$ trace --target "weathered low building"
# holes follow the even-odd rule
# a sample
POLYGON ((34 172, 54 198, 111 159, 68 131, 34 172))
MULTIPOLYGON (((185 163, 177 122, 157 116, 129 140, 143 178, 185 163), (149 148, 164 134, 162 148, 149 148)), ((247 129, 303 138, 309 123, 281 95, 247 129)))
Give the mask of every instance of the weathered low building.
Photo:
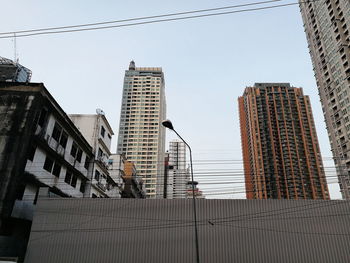
MULTIPOLYGON (((196 262, 196 250, 194 233, 193 204, 192 199, 158 199, 154 200, 126 199, 39 199, 26 256, 25 263, 116 262, 130 263, 141 262, 191 263, 196 262)), ((240 262, 278 263, 283 262, 296 263, 350 262, 349 244, 350 240, 350 202, 341 200, 225 200, 201 199, 196 202, 197 207, 199 262, 204 263, 218 262, 223 263, 240 262)))
POLYGON ((93 156, 92 148, 70 119, 44 86, 40 83, 22 83, 0 82, 0 224, 0 256, 21 256, 25 250, 33 213, 33 208, 36 203, 40 187, 48 187, 47 196, 76 197, 84 197, 88 193, 87 186, 91 176, 89 169, 89 163, 93 156))
POLYGON ((196 199, 203 199, 206 197, 202 194, 204 193, 198 188, 198 183, 197 181, 193 181, 193 184, 192 181, 188 181, 186 187, 186 194, 187 192, 186 198, 188 198, 192 199, 194 194, 196 199), (193 192, 192 183, 194 186, 194 190, 193 192))
POLYGON ((141 176, 138 176, 138 172, 134 163, 130 161, 125 161, 124 166, 124 174, 123 178, 125 183, 124 188, 122 194, 122 198, 145 198, 146 196, 144 188, 143 179, 141 176))
POLYGON ((117 198, 121 198, 122 193, 124 189, 125 183, 124 181, 125 173, 124 171, 125 167, 126 158, 124 154, 111 154, 109 158, 108 165, 109 174, 113 181, 116 182, 117 186, 117 195, 112 197, 117 198))
POLYGON ((93 175, 91 179, 91 184, 89 196, 94 198, 99 197, 105 198, 108 197, 119 197, 119 192, 118 183, 110 176, 109 169, 109 158, 111 154, 110 150, 112 137, 114 134, 112 129, 102 110, 98 109, 96 114, 70 114, 69 116, 73 122, 91 145, 94 153, 94 157, 91 161, 93 175))

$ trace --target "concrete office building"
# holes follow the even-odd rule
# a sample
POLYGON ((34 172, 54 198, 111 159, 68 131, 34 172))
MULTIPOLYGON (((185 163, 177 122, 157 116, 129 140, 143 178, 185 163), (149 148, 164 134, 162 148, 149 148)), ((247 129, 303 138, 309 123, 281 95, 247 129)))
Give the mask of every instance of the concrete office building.
POLYGON ((29 82, 31 78, 32 73, 30 70, 25 67, 21 65, 16 61, 15 62, 9 59, 2 57, 0 57, 0 81, 11 82, 29 82))
POLYGON ((337 171, 341 191, 343 198, 350 199, 350 91, 350 4, 349 0, 326 0, 320 1, 300 2, 300 7, 312 62, 323 110, 332 152, 337 171))
POLYGON ((110 150, 112 137, 114 134, 112 129, 102 110, 98 109, 96 114, 70 114, 69 117, 78 128, 92 147, 94 152, 94 158, 90 162, 92 166, 91 183, 89 197, 117 197, 120 195, 118 185, 118 183, 112 179, 109 173, 109 161, 111 153, 110 150))
POLYGON ((187 183, 190 179, 189 171, 186 167, 186 145, 182 141, 176 140, 172 140, 169 144, 169 157, 166 177, 166 194, 165 198, 170 199, 187 198, 187 183))
POLYGON ((301 88, 292 87, 287 83, 256 83, 254 87, 246 87, 243 96, 238 98, 242 145, 246 191, 247 199, 329 199, 329 194, 316 132, 309 97, 304 95, 301 88))
POLYGON ((0 82, 0 212, 0 256, 17 257, 21 260, 25 251, 35 204, 36 204, 40 187, 46 187, 46 196, 75 197, 87 197, 90 170, 88 165, 93 156, 92 148, 70 119, 44 86, 40 83, 0 82))
POLYGON ((135 63, 132 61, 128 69, 125 73, 121 111, 119 132, 117 149, 117 153, 121 154, 125 154, 127 159, 135 163, 139 175, 144 178, 146 192, 147 198, 163 197, 164 158, 165 146, 165 128, 160 125, 161 121, 165 119, 166 115, 165 88, 164 79, 164 75, 161 68, 155 67, 135 67, 135 63))

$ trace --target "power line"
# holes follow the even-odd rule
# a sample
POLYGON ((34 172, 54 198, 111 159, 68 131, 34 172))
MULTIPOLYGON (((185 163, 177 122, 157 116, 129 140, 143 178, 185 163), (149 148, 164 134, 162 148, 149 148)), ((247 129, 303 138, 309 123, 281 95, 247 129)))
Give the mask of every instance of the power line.
POLYGON ((118 20, 106 21, 94 23, 90 23, 84 24, 74 25, 55 27, 42 28, 26 30, 15 31, 5 32, 1 32, 0 35, 28 33, 44 31, 53 30, 67 29, 74 28, 84 27, 100 25, 110 24, 133 21, 151 19, 165 17, 182 15, 189 14, 206 12, 213 11, 243 7, 248 6, 265 4, 273 2, 278 2, 282 0, 268 0, 270 1, 255 2, 244 4, 213 8, 207 9, 203 9, 173 13, 164 14, 151 16, 147 16, 141 17, 118 20))
MULTIPOLYGON (((174 21, 191 19, 198 18, 214 16, 218 16, 237 13, 257 11, 277 8, 298 5, 303 3, 307 3, 311 2, 320 1, 320 0, 307 1, 296 3, 289 3, 264 7, 245 9, 230 11, 214 13, 196 15, 173 18, 162 19, 146 21, 142 22, 128 23, 124 24, 96 27, 85 28, 75 29, 59 30, 55 31, 43 31, 46 29, 42 29, 24 30, 30 32, 28 33, 17 34, 17 33, 21 31, 11 32, 11 34, 16 33, 16 37, 24 37, 40 35, 56 34, 77 32, 97 30, 115 28, 134 26, 157 23, 174 21), (34 30, 43 30, 39 32, 31 32, 34 30)), ((14 38, 10 35, 8 36, 0 36, 0 39, 14 38)), ((82 25, 77 25, 81 27, 89 25, 88 24, 82 25)), ((73 28, 78 26, 68 26, 68 28, 73 28)), ((0 34, 9 34, 9 32, 4 32, 0 34)), ((107 22, 100 22, 103 23, 109 23, 107 22)), ((166 16, 165 14, 160 16, 166 16)), ((273 2, 272 0, 268 2, 273 2)), ((192 12, 197 12, 197 10, 192 12)), ((134 20, 133 18, 130 19, 134 20)))

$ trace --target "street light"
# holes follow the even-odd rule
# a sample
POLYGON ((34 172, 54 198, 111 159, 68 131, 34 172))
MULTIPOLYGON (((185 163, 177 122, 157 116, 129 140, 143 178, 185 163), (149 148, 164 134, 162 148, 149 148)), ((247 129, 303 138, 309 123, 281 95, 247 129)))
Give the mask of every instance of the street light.
POLYGON ((190 155, 191 178, 192 182, 192 189, 193 205, 193 209, 195 228, 195 237, 196 255, 196 262, 199 263, 199 254, 198 235, 197 223, 196 206, 195 189, 194 184, 193 169, 192 156, 192 152, 191 148, 187 143, 178 133, 174 128, 172 123, 169 119, 162 121, 162 125, 167 128, 175 132, 175 133, 185 144, 189 149, 190 155))

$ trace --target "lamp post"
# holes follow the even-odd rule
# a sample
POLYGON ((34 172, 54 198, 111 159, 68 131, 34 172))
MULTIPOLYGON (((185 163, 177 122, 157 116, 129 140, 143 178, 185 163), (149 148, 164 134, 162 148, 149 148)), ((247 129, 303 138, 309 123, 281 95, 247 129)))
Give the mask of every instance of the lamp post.
POLYGON ((199 263, 199 253, 198 234, 197 221, 196 206, 195 189, 194 184, 193 169, 192 156, 192 152, 191 148, 187 143, 178 133, 174 128, 172 122, 169 120, 164 120, 163 122, 162 120, 162 125, 167 128, 175 132, 175 133, 185 144, 188 148, 190 153, 190 163, 191 171, 192 189, 193 205, 193 209, 195 228, 195 237, 196 255, 196 262, 199 263))

